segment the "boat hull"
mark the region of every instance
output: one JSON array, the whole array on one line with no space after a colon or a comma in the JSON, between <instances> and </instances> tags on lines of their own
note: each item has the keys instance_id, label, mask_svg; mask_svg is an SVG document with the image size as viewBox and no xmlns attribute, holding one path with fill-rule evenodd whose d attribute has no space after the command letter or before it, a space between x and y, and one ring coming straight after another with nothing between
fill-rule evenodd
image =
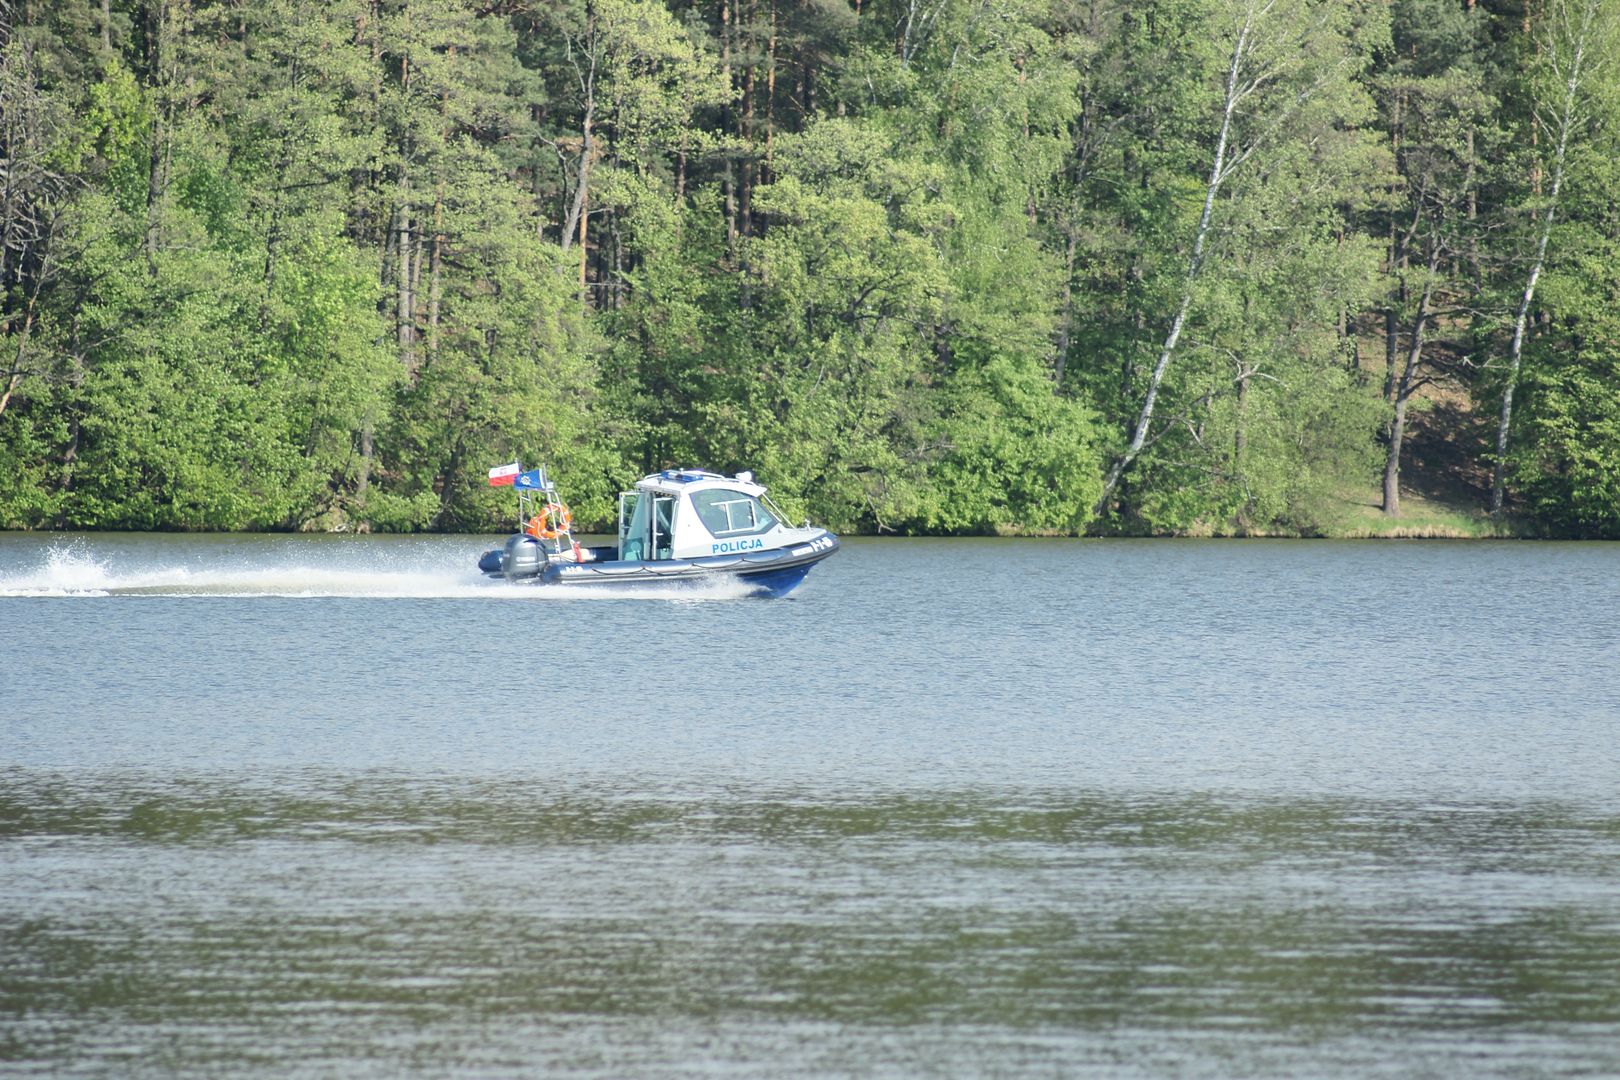
<instances>
[{"instance_id":1,"label":"boat hull","mask_svg":"<svg viewBox=\"0 0 1620 1080\"><path fill-rule=\"evenodd\" d=\"M836 535L824 532L804 542L780 548L686 559L624 561L609 558L579 563L560 560L549 561L538 573L513 578L502 571L498 551L487 553L480 561L480 568L490 577L540 585L567 588L589 588L593 586L688 584L731 579L745 584L758 595L784 597L801 582L814 565L836 553L840 546ZM595 549L614 553L613 549Z\"/></svg>"}]
</instances>

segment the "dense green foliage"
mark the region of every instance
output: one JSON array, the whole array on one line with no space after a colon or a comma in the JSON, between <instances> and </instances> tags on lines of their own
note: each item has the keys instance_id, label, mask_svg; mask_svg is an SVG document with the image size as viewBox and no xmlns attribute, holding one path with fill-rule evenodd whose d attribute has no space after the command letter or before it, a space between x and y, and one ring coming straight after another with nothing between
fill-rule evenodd
<instances>
[{"instance_id":1,"label":"dense green foliage","mask_svg":"<svg viewBox=\"0 0 1620 1080\"><path fill-rule=\"evenodd\" d=\"M1363 499L1383 472L1386 512L1397 515L1408 427L1467 448L1450 479L1479 498L1498 455L1481 428L1502 402L1507 509L1544 532L1620 536L1620 174L1620 0L1287 0L495 0L0 0L0 528L471 529L495 527L510 509L483 470L513 458L551 465L583 522L606 522L617 490L644 471L673 464L753 470L790 504L841 530L1315 532L1348 495Z\"/></svg>"}]
</instances>

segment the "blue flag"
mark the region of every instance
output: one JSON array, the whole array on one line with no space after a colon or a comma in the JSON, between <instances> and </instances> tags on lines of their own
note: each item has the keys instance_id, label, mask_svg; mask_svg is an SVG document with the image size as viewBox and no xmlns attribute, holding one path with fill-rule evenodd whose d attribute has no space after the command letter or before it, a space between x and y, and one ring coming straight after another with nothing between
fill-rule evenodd
<instances>
[{"instance_id":1,"label":"blue flag","mask_svg":"<svg viewBox=\"0 0 1620 1080\"><path fill-rule=\"evenodd\" d=\"M535 490L544 490L545 482L542 469L537 468L517 475L513 481L513 486L518 489Z\"/></svg>"}]
</instances>

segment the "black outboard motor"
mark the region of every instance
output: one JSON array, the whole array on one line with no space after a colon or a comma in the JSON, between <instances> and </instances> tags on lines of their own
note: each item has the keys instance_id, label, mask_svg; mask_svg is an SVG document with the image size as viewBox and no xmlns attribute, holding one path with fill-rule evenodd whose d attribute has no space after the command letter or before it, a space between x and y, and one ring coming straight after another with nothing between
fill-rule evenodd
<instances>
[{"instance_id":1,"label":"black outboard motor","mask_svg":"<svg viewBox=\"0 0 1620 1080\"><path fill-rule=\"evenodd\" d=\"M549 558L539 539L519 532L508 538L501 554L501 572L509 581L542 575L547 569Z\"/></svg>"}]
</instances>

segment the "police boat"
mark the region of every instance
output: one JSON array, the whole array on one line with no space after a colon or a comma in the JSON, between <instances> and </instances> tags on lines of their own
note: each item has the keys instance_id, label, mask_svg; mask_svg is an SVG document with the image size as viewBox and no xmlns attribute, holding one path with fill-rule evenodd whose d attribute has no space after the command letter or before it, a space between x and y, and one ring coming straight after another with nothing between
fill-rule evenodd
<instances>
[{"instance_id":1,"label":"police boat","mask_svg":"<svg viewBox=\"0 0 1620 1080\"><path fill-rule=\"evenodd\" d=\"M519 530L501 548L483 553L478 568L491 578L561 587L737 580L747 584L756 595L783 596L800 583L813 565L837 552L838 537L807 522L795 528L748 471L730 477L697 469L671 469L648 475L620 495L617 544L585 547L574 539L572 515L543 468L524 470L516 463L490 469L490 485L509 485L517 489Z\"/></svg>"}]
</instances>

